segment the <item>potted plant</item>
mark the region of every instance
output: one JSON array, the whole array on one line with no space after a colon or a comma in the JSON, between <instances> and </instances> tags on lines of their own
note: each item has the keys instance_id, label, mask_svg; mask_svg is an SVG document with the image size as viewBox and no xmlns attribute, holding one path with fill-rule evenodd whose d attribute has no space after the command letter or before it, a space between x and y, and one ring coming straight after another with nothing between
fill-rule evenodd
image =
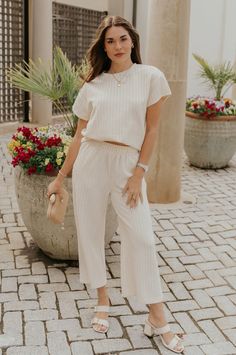
<instances>
[{"instance_id":1,"label":"potted plant","mask_svg":"<svg viewBox=\"0 0 236 355\"><path fill-rule=\"evenodd\" d=\"M200 56L193 54L200 66L200 76L215 93L214 97L195 96L187 99L186 104L186 118L185 129L184 148L191 165L202 168L216 169L226 167L236 151L236 102L229 98L225 97L225 94L230 87L236 83L236 74L232 67L229 63L225 63L218 65L211 65Z\"/></svg>"},{"instance_id":2,"label":"potted plant","mask_svg":"<svg viewBox=\"0 0 236 355\"><path fill-rule=\"evenodd\" d=\"M16 193L20 210L25 224L35 242L44 253L52 258L66 260L78 260L78 246L76 228L74 218L72 199L72 180L70 176L65 180L65 187L70 195L69 202L63 228L50 222L46 216L48 201L46 194L48 185L54 178L65 159L70 142L76 130L77 118L72 112L72 105L82 83L82 77L86 71L85 63L78 67L72 65L60 48L55 48L53 63L51 69L46 69L41 60L37 64L32 61L28 64L18 65L9 71L9 77L13 86L50 99L59 109L65 120L65 124L36 128L19 127L7 146L12 157L12 164L15 168L15 181ZM109 199L107 211L105 242L109 243L117 228L117 220L115 212ZM65 97L68 105L66 109L62 104L60 100Z\"/></svg>"}]
</instances>

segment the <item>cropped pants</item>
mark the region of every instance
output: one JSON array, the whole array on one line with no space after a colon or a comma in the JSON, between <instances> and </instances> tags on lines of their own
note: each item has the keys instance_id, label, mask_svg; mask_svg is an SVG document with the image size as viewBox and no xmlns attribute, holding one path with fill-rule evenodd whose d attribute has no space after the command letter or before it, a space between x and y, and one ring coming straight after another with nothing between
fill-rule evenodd
<instances>
[{"instance_id":1,"label":"cropped pants","mask_svg":"<svg viewBox=\"0 0 236 355\"><path fill-rule=\"evenodd\" d=\"M72 178L74 212L78 238L80 281L92 288L98 288L106 285L105 242L105 226L107 203L110 194L112 204L117 215L121 240L121 254L120 258L121 276L121 288L123 297L135 296L137 300L146 304L162 302L163 298L160 279L155 248L154 235L152 228L151 215L146 193L146 182L142 178L142 187L143 203L139 200L137 207L131 209L126 203L127 195L122 196L122 190L136 165L140 154L135 148L92 140L88 140L81 143L79 152L73 166Z\"/></svg>"}]
</instances>

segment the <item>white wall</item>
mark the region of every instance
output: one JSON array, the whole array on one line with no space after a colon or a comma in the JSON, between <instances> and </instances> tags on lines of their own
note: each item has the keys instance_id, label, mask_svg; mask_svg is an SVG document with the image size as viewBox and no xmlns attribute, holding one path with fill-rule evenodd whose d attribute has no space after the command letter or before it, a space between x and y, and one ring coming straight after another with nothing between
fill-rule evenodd
<instances>
[{"instance_id":1,"label":"white wall","mask_svg":"<svg viewBox=\"0 0 236 355\"><path fill-rule=\"evenodd\" d=\"M236 0L191 0L190 34L189 47L188 78L187 95L212 95L212 93L198 77L199 66L191 54L196 53L205 58L209 63L216 64L221 63L224 61L230 61L234 65L236 58L236 23L235 19L236 9ZM233 94L231 89L226 93L229 97Z\"/></svg>"},{"instance_id":2,"label":"white wall","mask_svg":"<svg viewBox=\"0 0 236 355\"><path fill-rule=\"evenodd\" d=\"M141 51L142 62L147 64L146 61L146 41L148 40L147 35L147 27L148 9L150 1L151 0L145 0L147 1L141 0L137 0L137 9L136 24L136 28L139 33L140 37L140 41Z\"/></svg>"}]
</instances>

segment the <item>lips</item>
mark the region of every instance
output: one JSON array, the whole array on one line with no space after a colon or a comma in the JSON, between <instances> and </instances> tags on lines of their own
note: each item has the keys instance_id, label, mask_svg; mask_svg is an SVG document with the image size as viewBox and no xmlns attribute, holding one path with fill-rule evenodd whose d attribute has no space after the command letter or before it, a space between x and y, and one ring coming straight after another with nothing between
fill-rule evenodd
<instances>
[{"instance_id":1,"label":"lips","mask_svg":"<svg viewBox=\"0 0 236 355\"><path fill-rule=\"evenodd\" d=\"M115 54L115 56L119 57L123 55L125 53L119 53Z\"/></svg>"}]
</instances>

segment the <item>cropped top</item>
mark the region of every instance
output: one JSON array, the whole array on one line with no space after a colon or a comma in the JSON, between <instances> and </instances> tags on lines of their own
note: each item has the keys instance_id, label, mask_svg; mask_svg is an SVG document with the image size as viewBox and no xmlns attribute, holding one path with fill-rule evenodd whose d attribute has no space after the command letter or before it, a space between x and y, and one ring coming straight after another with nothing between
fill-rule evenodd
<instances>
[{"instance_id":1,"label":"cropped top","mask_svg":"<svg viewBox=\"0 0 236 355\"><path fill-rule=\"evenodd\" d=\"M172 95L167 81L162 71L153 66L142 64L133 64L130 68L115 75L121 82L120 87L112 74L104 72L91 81L84 83L77 96L72 108L73 112L80 118L88 121L87 126L81 133L83 137L81 141L91 138L96 140L117 142L125 144L140 150L144 140L146 125L146 113L147 107L157 102L161 97Z\"/></svg>"}]
</instances>

